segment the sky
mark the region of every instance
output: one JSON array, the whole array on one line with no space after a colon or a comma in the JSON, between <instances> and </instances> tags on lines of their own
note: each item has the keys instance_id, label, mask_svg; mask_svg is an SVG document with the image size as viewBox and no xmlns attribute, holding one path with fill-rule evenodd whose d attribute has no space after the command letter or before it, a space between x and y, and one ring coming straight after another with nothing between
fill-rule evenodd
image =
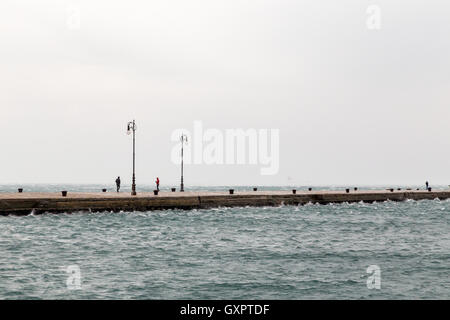
<instances>
[{"instance_id":1,"label":"sky","mask_svg":"<svg viewBox=\"0 0 450 320\"><path fill-rule=\"evenodd\" d=\"M186 164L185 169L185 185L361 185L422 184L427 180L433 184L450 185L450 124L450 2L441 0L378 1L352 0L295 1L291 0L216 0L114 1L98 0L48 1L1 0L0 6L0 183L112 183L119 174L124 184L132 179L132 139L126 132L127 121L136 120L136 168L137 184L151 184L158 175L163 185L178 185L180 178L180 165L171 160L173 148L179 148L171 138L176 130L194 131L195 122L199 120L204 128L224 133L229 129L279 130L279 169L276 174L262 175L260 164ZM372 6L379 9L375 28L367 22L373 20Z\"/></svg>"}]
</instances>

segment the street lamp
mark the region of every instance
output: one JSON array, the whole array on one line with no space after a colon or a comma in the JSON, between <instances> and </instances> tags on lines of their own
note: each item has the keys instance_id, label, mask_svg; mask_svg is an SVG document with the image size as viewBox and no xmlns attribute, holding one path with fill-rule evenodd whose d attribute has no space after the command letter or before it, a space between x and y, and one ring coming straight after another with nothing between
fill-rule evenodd
<instances>
[{"instance_id":1,"label":"street lamp","mask_svg":"<svg viewBox=\"0 0 450 320\"><path fill-rule=\"evenodd\" d=\"M132 188L131 195L135 195L138 193L136 193L135 174L135 133L137 128L136 127L135 120L131 121L133 122L128 122L127 129L127 133L128 135L132 133L131 132L133 133L133 167L132 184Z\"/></svg>"},{"instance_id":2,"label":"street lamp","mask_svg":"<svg viewBox=\"0 0 450 320\"><path fill-rule=\"evenodd\" d=\"M181 152L181 183L180 192L184 192L183 171L183 168L184 164L183 160L184 148L184 143L187 143L188 139L186 135L184 134L182 134L180 138L181 142L181 147L182 145Z\"/></svg>"}]
</instances>

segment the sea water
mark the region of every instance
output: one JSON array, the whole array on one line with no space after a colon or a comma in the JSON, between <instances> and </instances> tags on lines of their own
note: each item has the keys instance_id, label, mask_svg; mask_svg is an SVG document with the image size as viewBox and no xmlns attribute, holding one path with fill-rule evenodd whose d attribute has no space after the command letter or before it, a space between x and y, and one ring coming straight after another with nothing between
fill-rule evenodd
<instances>
[{"instance_id":1,"label":"sea water","mask_svg":"<svg viewBox=\"0 0 450 320\"><path fill-rule=\"evenodd\" d=\"M311 204L300 206L222 208L198 210L171 210L146 212L94 213L84 212L0 217L0 299L7 299L450 299L450 201L426 200L419 201L317 205ZM61 186L26 186L34 191L59 191ZM97 186L72 186L74 191L95 191ZM1 186L0 191L11 191L13 186Z\"/></svg>"}]
</instances>

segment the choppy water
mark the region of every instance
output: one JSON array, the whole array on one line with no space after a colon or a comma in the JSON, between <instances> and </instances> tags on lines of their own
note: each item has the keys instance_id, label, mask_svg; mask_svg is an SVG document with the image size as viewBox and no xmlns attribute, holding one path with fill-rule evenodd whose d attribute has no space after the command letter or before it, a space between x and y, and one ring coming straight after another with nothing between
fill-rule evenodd
<instances>
[{"instance_id":1,"label":"choppy water","mask_svg":"<svg viewBox=\"0 0 450 320\"><path fill-rule=\"evenodd\" d=\"M395 203L315 205L254 208L226 208L185 211L174 210L147 212L52 214L0 217L0 298L91 299L117 298L158 299L411 299L450 299L450 201L433 200ZM378 265L381 271L381 288L369 290L366 283L369 276L366 272L369 265ZM81 288L77 289L77 282L68 282L67 266L79 266Z\"/></svg>"}]
</instances>

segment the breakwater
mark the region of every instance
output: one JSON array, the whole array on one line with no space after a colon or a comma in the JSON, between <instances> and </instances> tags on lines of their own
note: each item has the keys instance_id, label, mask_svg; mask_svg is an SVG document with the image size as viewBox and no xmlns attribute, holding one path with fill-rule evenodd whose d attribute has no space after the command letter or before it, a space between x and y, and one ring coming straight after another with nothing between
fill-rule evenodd
<instances>
[{"instance_id":1,"label":"breakwater","mask_svg":"<svg viewBox=\"0 0 450 320\"><path fill-rule=\"evenodd\" d=\"M145 211L171 209L197 209L219 207L259 206L300 205L312 203L326 204L330 203L361 202L404 201L408 199L417 200L432 200L437 198L442 200L450 198L450 190L438 190L434 191L416 190L349 190L340 191L304 191L300 190L280 191L264 191L232 192L161 192L156 195L152 193L140 193L136 196L132 196L127 193L84 193L68 192L66 196L62 196L62 193L0 193L0 215L6 215L10 214L23 215L33 213L38 214L47 212L54 213L84 211L90 212L113 211Z\"/></svg>"}]
</instances>

